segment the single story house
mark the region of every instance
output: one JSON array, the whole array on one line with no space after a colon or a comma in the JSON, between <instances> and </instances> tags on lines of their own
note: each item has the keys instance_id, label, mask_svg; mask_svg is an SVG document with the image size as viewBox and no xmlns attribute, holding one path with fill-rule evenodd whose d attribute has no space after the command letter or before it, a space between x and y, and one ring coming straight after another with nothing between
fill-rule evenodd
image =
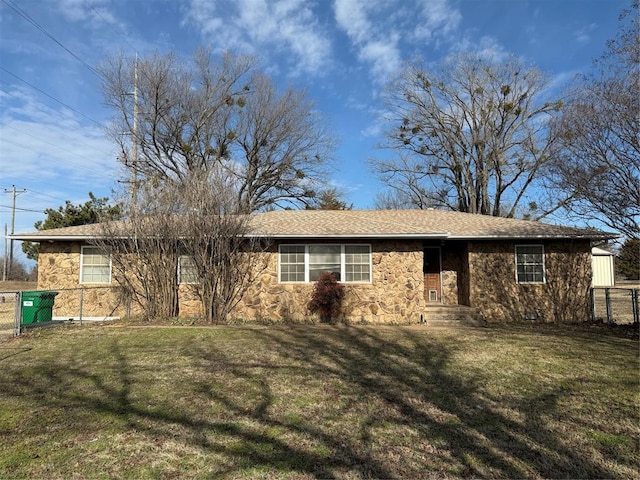
<instances>
[{"instance_id":1,"label":"single story house","mask_svg":"<svg viewBox=\"0 0 640 480\"><path fill-rule=\"evenodd\" d=\"M268 266L246 293L234 312L236 318L304 321L313 318L307 307L315 278L324 271L334 272L347 289L342 314L347 321L392 324L422 322L435 307L472 308L490 322L523 319L546 321L579 321L589 318L589 291L592 280L591 248L593 242L616 236L608 233L536 222L431 209L433 210L365 211L284 210L259 213L251 216L252 235L269 238ZM107 286L113 284L110 258L91 243L99 231L95 224L12 235L13 239L39 242L38 289L60 289L84 286ZM193 310L193 297L184 292L180 309L181 315ZM193 280L183 277L182 284Z\"/></svg>"}]
</instances>

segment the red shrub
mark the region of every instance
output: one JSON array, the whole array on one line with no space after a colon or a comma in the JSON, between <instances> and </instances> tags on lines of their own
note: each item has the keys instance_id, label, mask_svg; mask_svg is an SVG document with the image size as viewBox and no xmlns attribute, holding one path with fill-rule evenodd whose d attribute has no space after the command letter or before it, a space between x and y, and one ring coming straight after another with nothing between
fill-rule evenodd
<instances>
[{"instance_id":1,"label":"red shrub","mask_svg":"<svg viewBox=\"0 0 640 480\"><path fill-rule=\"evenodd\" d=\"M345 295L344 286L338 282L333 274L329 272L324 272L318 279L314 285L312 296L309 306L310 311L314 313L319 313L321 321L325 323L331 323L339 314L342 301Z\"/></svg>"}]
</instances>

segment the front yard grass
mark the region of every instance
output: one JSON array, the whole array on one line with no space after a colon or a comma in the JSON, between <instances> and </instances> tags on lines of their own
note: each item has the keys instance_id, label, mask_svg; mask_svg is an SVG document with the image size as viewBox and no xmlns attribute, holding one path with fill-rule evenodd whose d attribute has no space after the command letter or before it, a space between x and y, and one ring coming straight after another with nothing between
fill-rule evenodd
<instances>
[{"instance_id":1,"label":"front yard grass","mask_svg":"<svg viewBox=\"0 0 640 480\"><path fill-rule=\"evenodd\" d=\"M485 329L431 330L420 327L291 326L251 327L133 327L120 324L64 327L33 332L0 344L0 478L423 478L427 477L580 478L640 478L638 340L561 327L494 327Z\"/></svg>"}]
</instances>

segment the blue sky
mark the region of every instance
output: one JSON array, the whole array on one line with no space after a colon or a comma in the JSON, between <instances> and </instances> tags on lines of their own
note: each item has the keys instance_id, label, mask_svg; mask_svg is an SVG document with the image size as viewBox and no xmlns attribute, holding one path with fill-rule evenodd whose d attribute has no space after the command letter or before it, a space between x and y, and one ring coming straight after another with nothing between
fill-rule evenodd
<instances>
[{"instance_id":1,"label":"blue sky","mask_svg":"<svg viewBox=\"0 0 640 480\"><path fill-rule=\"evenodd\" d=\"M606 40L615 36L619 13L631 3L627 0L164 0L0 0L0 226L10 224L11 196L4 189L28 190L17 197L16 232L33 231L33 223L44 218L43 209L62 205L66 199L76 203L87 201L89 190L99 196L110 196L122 172L115 159L117 150L101 130L113 114L103 106L99 78L92 69L108 55L121 50L128 54L173 51L188 58L200 44L219 52L248 53L259 57L263 69L280 85L306 89L338 140L332 181L357 208L372 208L375 195L382 187L371 173L366 160L390 155L376 148L383 140L381 92L388 78L399 71L403 62L420 56L427 62L437 62L456 50L481 50L497 56L513 53L550 75L558 90L578 73L590 71L592 60L604 52Z\"/></svg>"}]
</instances>

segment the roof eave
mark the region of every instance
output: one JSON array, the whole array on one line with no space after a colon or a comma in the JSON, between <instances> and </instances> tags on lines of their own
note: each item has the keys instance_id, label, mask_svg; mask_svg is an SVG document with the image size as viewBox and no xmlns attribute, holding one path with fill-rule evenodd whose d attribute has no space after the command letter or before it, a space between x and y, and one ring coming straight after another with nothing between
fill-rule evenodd
<instances>
[{"instance_id":1,"label":"roof eave","mask_svg":"<svg viewBox=\"0 0 640 480\"><path fill-rule=\"evenodd\" d=\"M49 235L48 236L40 235L30 235L9 235L7 238L14 240L25 241L43 242L44 241L50 242L55 241L86 241L97 240L105 237L96 236L78 235L57 235L53 236Z\"/></svg>"},{"instance_id":2,"label":"roof eave","mask_svg":"<svg viewBox=\"0 0 640 480\"><path fill-rule=\"evenodd\" d=\"M618 234L553 235L509 234L485 235L453 235L449 233L439 232L441 233L415 233L393 234L366 234L362 233L344 234L331 233L327 234L305 234L301 233L289 234L280 234L258 233L246 235L247 237L254 238L295 239L412 239L457 240L562 240L570 239L585 240L606 240L620 238ZM94 241L105 237L93 235L10 235L6 237L13 240L42 242L65 241Z\"/></svg>"},{"instance_id":3,"label":"roof eave","mask_svg":"<svg viewBox=\"0 0 640 480\"><path fill-rule=\"evenodd\" d=\"M304 234L300 233L294 234L271 234L265 233L263 234L250 234L246 237L261 238L288 239L447 239L451 236L447 233L433 233L426 234L422 233L408 234L368 234L364 233L342 234Z\"/></svg>"},{"instance_id":4,"label":"roof eave","mask_svg":"<svg viewBox=\"0 0 640 480\"><path fill-rule=\"evenodd\" d=\"M602 235L589 234L587 235L555 235L551 234L547 235L517 234L507 235L452 235L447 238L451 240L517 240L521 239L540 240L567 240L571 239L584 240L602 240L619 238L619 235L612 234Z\"/></svg>"}]
</instances>

